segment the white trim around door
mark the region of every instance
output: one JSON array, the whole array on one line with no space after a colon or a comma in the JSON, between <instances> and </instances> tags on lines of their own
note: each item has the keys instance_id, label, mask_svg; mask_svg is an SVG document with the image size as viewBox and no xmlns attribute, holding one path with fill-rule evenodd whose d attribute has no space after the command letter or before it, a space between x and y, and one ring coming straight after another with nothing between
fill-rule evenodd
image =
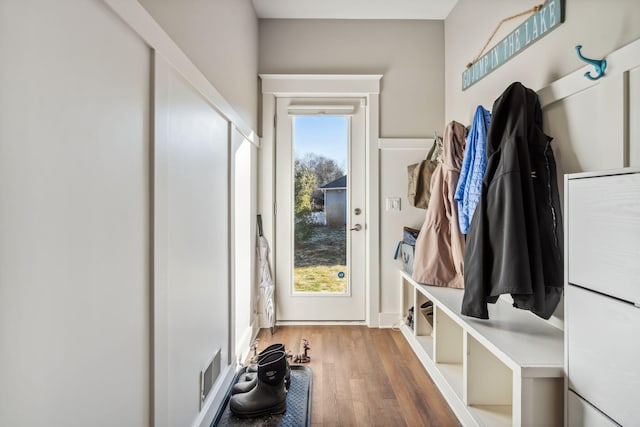
<instances>
[{"instance_id":1,"label":"white trim around door","mask_svg":"<svg viewBox=\"0 0 640 427\"><path fill-rule=\"evenodd\" d=\"M379 200L378 164L379 160L378 146L379 132L379 96L381 75L305 75L261 74L263 99L262 106L262 134L259 157L259 193L258 208L263 220L263 231L265 236L273 246L275 239L275 133L276 97L316 97L320 98L353 97L365 98L367 107L366 121L365 186L366 198L365 221L368 225L365 230L365 276L366 324L370 327L379 327L379 297L380 293L379 264L379 216L378 212ZM273 269L275 261L271 258L272 270L276 281L279 273ZM276 253L276 248L272 246L272 254ZM262 326L266 326L265 319L262 319Z\"/></svg>"}]
</instances>

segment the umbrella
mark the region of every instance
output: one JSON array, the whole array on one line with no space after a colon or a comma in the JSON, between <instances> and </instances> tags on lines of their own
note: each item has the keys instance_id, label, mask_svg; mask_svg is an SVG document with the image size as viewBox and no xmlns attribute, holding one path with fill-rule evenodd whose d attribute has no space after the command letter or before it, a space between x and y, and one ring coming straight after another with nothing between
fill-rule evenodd
<instances>
[{"instance_id":1,"label":"umbrella","mask_svg":"<svg viewBox=\"0 0 640 427\"><path fill-rule=\"evenodd\" d=\"M257 248L260 265L260 288L265 314L268 320L272 336L273 335L275 324L275 302L274 293L275 289L270 269L268 256L270 251L268 240L263 236L261 215L258 215L258 244Z\"/></svg>"}]
</instances>

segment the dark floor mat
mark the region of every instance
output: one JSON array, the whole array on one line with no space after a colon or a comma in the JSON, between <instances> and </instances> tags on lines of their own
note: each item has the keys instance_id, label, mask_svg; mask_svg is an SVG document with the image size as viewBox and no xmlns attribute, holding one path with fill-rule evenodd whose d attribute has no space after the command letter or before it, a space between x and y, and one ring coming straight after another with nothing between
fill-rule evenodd
<instances>
[{"instance_id":1,"label":"dark floor mat","mask_svg":"<svg viewBox=\"0 0 640 427\"><path fill-rule=\"evenodd\" d=\"M312 381L312 371L309 367L297 365L291 365L291 384L287 396L287 411L283 414L256 418L242 419L235 416L229 409L230 387L224 402L223 409L219 411L213 421L212 426L265 427L300 427L311 426L311 403ZM241 371L236 376L233 382L235 384L243 371Z\"/></svg>"}]
</instances>

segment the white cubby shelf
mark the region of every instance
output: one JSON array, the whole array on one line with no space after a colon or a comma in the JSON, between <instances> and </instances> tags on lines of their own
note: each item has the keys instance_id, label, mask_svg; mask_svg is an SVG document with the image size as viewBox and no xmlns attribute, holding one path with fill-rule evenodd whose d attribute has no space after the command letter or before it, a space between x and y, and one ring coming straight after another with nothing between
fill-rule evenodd
<instances>
[{"instance_id":1,"label":"white cubby shelf","mask_svg":"<svg viewBox=\"0 0 640 427\"><path fill-rule=\"evenodd\" d=\"M402 312L406 314L414 306L413 327L403 324L400 329L415 353L461 422L465 426L563 426L564 355L563 331L527 311L517 309L501 299L495 304L489 304L489 320L477 319L460 315L464 290L425 285L415 282L407 273L399 271L402 288ZM433 305L433 314L424 316L419 307L429 300Z\"/></svg>"}]
</instances>

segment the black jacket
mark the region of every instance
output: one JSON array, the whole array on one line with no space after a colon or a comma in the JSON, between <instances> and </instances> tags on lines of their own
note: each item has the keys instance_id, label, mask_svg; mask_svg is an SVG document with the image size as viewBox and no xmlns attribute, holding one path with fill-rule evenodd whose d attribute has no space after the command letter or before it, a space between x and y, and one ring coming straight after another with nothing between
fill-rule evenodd
<instances>
[{"instance_id":1,"label":"black jacket","mask_svg":"<svg viewBox=\"0 0 640 427\"><path fill-rule=\"evenodd\" d=\"M462 314L480 318L488 318L487 303L495 303L500 294L511 293L515 307L530 310L546 320L552 315L561 298L563 283L563 232L554 156L550 144L552 138L542 132L542 114L537 94L520 83L512 83L494 103L491 122L487 138L487 167L483 181L482 196L472 220L467 238L464 261L465 269L464 281L465 291L462 306Z\"/></svg>"}]
</instances>

